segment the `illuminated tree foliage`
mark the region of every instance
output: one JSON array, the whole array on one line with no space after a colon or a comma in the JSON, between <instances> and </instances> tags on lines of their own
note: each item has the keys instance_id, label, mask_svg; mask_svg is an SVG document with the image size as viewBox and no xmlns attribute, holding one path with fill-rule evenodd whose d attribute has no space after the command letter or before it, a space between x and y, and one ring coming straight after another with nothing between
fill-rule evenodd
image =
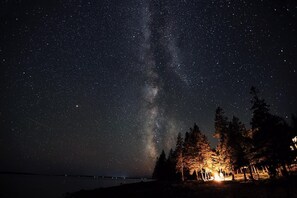
<instances>
[{"instance_id":1,"label":"illuminated tree foliage","mask_svg":"<svg viewBox=\"0 0 297 198\"><path fill-rule=\"evenodd\" d=\"M193 128L190 128L190 132L186 134L184 145L183 156L184 165L186 169L190 171L191 174L196 173L196 180L201 179L205 180L206 175L210 165L211 164L210 159L210 155L211 149L207 139L205 135L201 133L200 129L199 128L195 123Z\"/></svg>"},{"instance_id":2,"label":"illuminated tree foliage","mask_svg":"<svg viewBox=\"0 0 297 198\"><path fill-rule=\"evenodd\" d=\"M222 172L230 172L231 170L231 158L228 147L228 119L224 114L224 110L220 107L219 106L216 110L215 115L215 132L214 137L218 138L218 144L216 150L217 156L218 156L217 160L218 166L220 170L217 171Z\"/></svg>"},{"instance_id":3,"label":"illuminated tree foliage","mask_svg":"<svg viewBox=\"0 0 297 198\"><path fill-rule=\"evenodd\" d=\"M245 166L250 168L249 166L248 157L247 153L250 151L251 147L250 140L245 138L246 130L244 124L241 123L237 117L233 116L232 120L228 122L228 118L224 114L223 108L217 107L215 115L215 132L214 137L218 138L219 141L216 149L217 157L217 163L216 167L218 167L220 172L225 173L232 173L232 180L234 180L235 171ZM246 178L246 170L243 170L245 180ZM251 170L251 178L253 178Z\"/></svg>"},{"instance_id":4,"label":"illuminated tree foliage","mask_svg":"<svg viewBox=\"0 0 297 198\"><path fill-rule=\"evenodd\" d=\"M236 175L241 175L244 180L251 179L249 180L259 179L261 174L266 177L286 176L289 174L286 166L297 162L296 158L297 146L296 148L297 121L296 116L292 116L292 123L290 127L281 117L272 114L268 105L265 100L258 97L259 93L256 88L252 87L250 92L252 96L251 105L252 116L251 121L251 129L247 130L242 122L238 118L234 116L229 120L221 107L216 108L214 122L215 130L214 137L218 139L218 143L216 149L212 150L206 136L202 134L196 122L191 130L185 133L184 141L181 133L178 134L175 150L169 150L168 160L163 150L157 161L152 178L173 180L174 179L185 180L193 179L206 181L216 179L224 179L229 176L234 180Z\"/></svg>"}]
</instances>

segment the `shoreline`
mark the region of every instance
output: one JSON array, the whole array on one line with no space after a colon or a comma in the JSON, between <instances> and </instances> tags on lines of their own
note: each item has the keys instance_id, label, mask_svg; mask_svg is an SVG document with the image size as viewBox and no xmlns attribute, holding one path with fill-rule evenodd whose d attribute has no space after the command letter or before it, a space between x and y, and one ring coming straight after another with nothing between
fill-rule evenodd
<instances>
[{"instance_id":1,"label":"shoreline","mask_svg":"<svg viewBox=\"0 0 297 198\"><path fill-rule=\"evenodd\" d=\"M50 176L57 177L76 177L87 178L102 179L106 179L123 180L137 180L148 181L152 180L152 179L148 177L144 177L122 176L113 176L105 175L107 176L101 175L89 175L71 174L52 174L40 173L22 172L16 172L4 171L0 171L0 175L19 175L36 176L47 176L52 177Z\"/></svg>"},{"instance_id":2,"label":"shoreline","mask_svg":"<svg viewBox=\"0 0 297 198\"><path fill-rule=\"evenodd\" d=\"M250 197L297 197L297 184L296 177L284 180L282 179L267 181L269 180L264 180L253 182L241 182L233 181L217 182L213 181L209 182L189 181L184 183L176 182L157 181L141 182L130 184L123 184L123 185L105 188L100 188L92 190L82 190L77 192L65 194L65 198L78 198L109 197L168 197L172 198L183 197Z\"/></svg>"}]
</instances>

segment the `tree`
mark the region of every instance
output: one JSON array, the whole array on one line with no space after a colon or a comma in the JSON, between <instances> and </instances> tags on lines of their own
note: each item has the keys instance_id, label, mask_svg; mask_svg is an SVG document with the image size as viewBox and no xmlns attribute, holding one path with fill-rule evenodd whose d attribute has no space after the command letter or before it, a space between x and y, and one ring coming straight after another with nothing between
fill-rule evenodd
<instances>
[{"instance_id":1,"label":"tree","mask_svg":"<svg viewBox=\"0 0 297 198\"><path fill-rule=\"evenodd\" d=\"M152 178L162 180L166 179L166 174L167 176L166 171L167 171L166 168L166 155L163 149L159 157L159 159L158 157L156 163L153 173Z\"/></svg>"},{"instance_id":2,"label":"tree","mask_svg":"<svg viewBox=\"0 0 297 198\"><path fill-rule=\"evenodd\" d=\"M291 121L291 131L292 129L291 138L294 139L292 138L296 138L297 136L297 115L292 114ZM295 151L295 158L296 156L297 148L297 144L296 140L294 140L296 142L293 142L293 140L292 141L292 145L290 146L292 146L292 150Z\"/></svg>"},{"instance_id":3,"label":"tree","mask_svg":"<svg viewBox=\"0 0 297 198\"><path fill-rule=\"evenodd\" d=\"M176 169L175 171L176 165L176 157L175 152L171 149L170 149L166 163L166 171L165 169L166 174L166 178L169 180L175 180L176 178Z\"/></svg>"},{"instance_id":4,"label":"tree","mask_svg":"<svg viewBox=\"0 0 297 198\"><path fill-rule=\"evenodd\" d=\"M252 96L251 102L252 106L251 108L252 112L251 127L252 125L252 144L253 144L250 155L250 162L254 165L260 164L263 165L270 165L270 170L271 175L275 175L274 174L275 167L273 167L269 159L272 154L272 141L271 134L269 129L271 125L270 121L272 116L270 113L269 105L267 105L264 99L260 99L258 95L259 91L255 87L251 87L251 91L250 92Z\"/></svg>"},{"instance_id":5,"label":"tree","mask_svg":"<svg viewBox=\"0 0 297 198\"><path fill-rule=\"evenodd\" d=\"M248 165L248 163L244 150L244 140L245 142L243 135L244 135L246 130L244 124L241 123L237 117L233 116L232 120L229 124L228 129L228 136L227 141L228 139L227 145L228 149L228 156L230 159L231 168L232 172L232 178L234 181L234 172L241 167Z\"/></svg>"},{"instance_id":6,"label":"tree","mask_svg":"<svg viewBox=\"0 0 297 198\"><path fill-rule=\"evenodd\" d=\"M221 107L217 107L216 111L215 112L215 132L214 137L218 138L219 139L224 138L224 134L226 133L228 124L228 119L224 114L224 112L222 108Z\"/></svg>"},{"instance_id":7,"label":"tree","mask_svg":"<svg viewBox=\"0 0 297 198\"><path fill-rule=\"evenodd\" d=\"M190 174L191 173L194 171L198 171L200 163L199 149L197 146L199 135L200 131L198 126L195 123L193 128L194 129L190 128L190 132L186 134L184 145L184 163L186 167L190 170ZM198 180L198 176L197 174L197 178Z\"/></svg>"},{"instance_id":8,"label":"tree","mask_svg":"<svg viewBox=\"0 0 297 198\"><path fill-rule=\"evenodd\" d=\"M196 123L193 128L190 128L190 132L186 134L184 145L184 166L191 171L189 172L192 173L196 172L196 178L198 181L199 177L199 172L200 174L202 179L206 181L207 172L207 168L208 170L211 165L211 161L210 157L211 153L211 149L207 139L205 135L202 134Z\"/></svg>"},{"instance_id":9,"label":"tree","mask_svg":"<svg viewBox=\"0 0 297 198\"><path fill-rule=\"evenodd\" d=\"M252 96L253 97L251 101L252 105L251 109L253 112L253 116L251 121L251 125L253 130L263 127L267 121L270 117L271 116L270 112L269 105L267 105L264 99L260 99L258 96L259 92L256 88L252 86L250 92L250 93Z\"/></svg>"},{"instance_id":10,"label":"tree","mask_svg":"<svg viewBox=\"0 0 297 198\"><path fill-rule=\"evenodd\" d=\"M224 114L223 108L219 107L216 109L215 116L215 132L214 137L216 137L219 141L216 150L218 158L217 161L220 169L222 169L218 171L230 172L231 170L231 165L229 153L228 148L228 144L227 146L228 140L228 119Z\"/></svg>"},{"instance_id":11,"label":"tree","mask_svg":"<svg viewBox=\"0 0 297 198\"><path fill-rule=\"evenodd\" d=\"M254 180L253 174L252 174L250 162L252 161L253 157L253 145L252 136L253 130L251 129L243 132L242 137L243 138L240 144L243 150L244 155L243 158L243 162L246 162L242 164L242 166L246 166L249 168L250 172L250 176L251 180ZM244 180L247 181L246 172L246 168L244 167L243 170L244 176Z\"/></svg>"},{"instance_id":12,"label":"tree","mask_svg":"<svg viewBox=\"0 0 297 198\"><path fill-rule=\"evenodd\" d=\"M269 168L269 173L271 177L275 177L277 173L276 170L280 165L282 167L283 175L287 175L287 172L285 164L289 162L291 158L290 145L292 141L289 128L287 123L283 119L278 116L274 115L270 113L269 105L267 105L264 99L260 99L258 95L259 92L253 86L251 89L252 98L253 97L251 101L252 105L251 109L253 112L253 116L251 122L252 127L253 131L252 140L253 144L252 155L252 163L260 165L267 165Z\"/></svg>"},{"instance_id":13,"label":"tree","mask_svg":"<svg viewBox=\"0 0 297 198\"><path fill-rule=\"evenodd\" d=\"M200 152L199 151L200 158L201 162L200 160L201 165L200 166L202 179L205 181L209 179L208 177L208 173L212 170L212 157L213 153L211 149L210 145L207 138L204 134L200 133L200 135L199 140L197 145Z\"/></svg>"},{"instance_id":14,"label":"tree","mask_svg":"<svg viewBox=\"0 0 297 198\"><path fill-rule=\"evenodd\" d=\"M180 174L181 180L184 181L184 165L183 148L183 139L181 133L179 133L177 137L176 148L175 147L176 164L176 172Z\"/></svg>"},{"instance_id":15,"label":"tree","mask_svg":"<svg viewBox=\"0 0 297 198\"><path fill-rule=\"evenodd\" d=\"M297 117L295 113L295 115L293 114L291 118L291 132L292 130L291 136L292 140L291 144L292 156L292 162L296 164L297 164Z\"/></svg>"}]
</instances>

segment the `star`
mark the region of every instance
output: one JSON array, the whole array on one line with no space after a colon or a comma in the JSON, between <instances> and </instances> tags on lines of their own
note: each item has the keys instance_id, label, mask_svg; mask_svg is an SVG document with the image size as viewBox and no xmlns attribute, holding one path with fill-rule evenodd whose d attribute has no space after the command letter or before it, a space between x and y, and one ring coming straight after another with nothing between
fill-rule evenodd
<instances>
[{"instance_id":1,"label":"star","mask_svg":"<svg viewBox=\"0 0 297 198\"><path fill-rule=\"evenodd\" d=\"M116 172L128 175L150 175L156 158L163 148L166 152L175 146L175 138L179 132L186 133L195 121L207 137L212 147L216 147L216 141L213 137L214 125L214 113L217 106L221 106L229 117L236 116L248 127L251 119L249 88L254 85L260 90L261 96L271 105L271 110L290 123L290 115L297 111L297 55L297 39L296 35L297 25L292 7L289 12L276 2L264 1L260 3L243 1L182 1L152 1L148 0L119 2L106 0L83 3L74 1L62 0L48 4L41 1L4 1L0 3L1 17L1 38L0 55L1 69L0 78L1 112L0 117L1 127L1 147L0 152L2 158L1 171L42 172L53 174L92 174L111 175ZM28 122L29 117L38 122ZM49 170L43 169L46 162ZM118 163L106 163L111 160Z\"/></svg>"}]
</instances>

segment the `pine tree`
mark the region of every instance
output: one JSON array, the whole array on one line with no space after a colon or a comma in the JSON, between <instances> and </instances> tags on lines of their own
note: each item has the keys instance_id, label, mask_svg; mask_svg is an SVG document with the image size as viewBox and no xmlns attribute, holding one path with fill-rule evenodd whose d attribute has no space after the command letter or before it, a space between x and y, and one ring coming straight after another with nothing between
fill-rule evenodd
<instances>
[{"instance_id":1,"label":"pine tree","mask_svg":"<svg viewBox=\"0 0 297 198\"><path fill-rule=\"evenodd\" d=\"M197 146L199 135L200 131L198 126L195 123L194 125L194 129L190 128L190 133L186 133L186 136L184 144L184 159L185 165L190 171L191 172L196 171L196 173L199 169L200 162L199 149ZM197 178L198 180L198 176L197 174Z\"/></svg>"},{"instance_id":2,"label":"pine tree","mask_svg":"<svg viewBox=\"0 0 297 198\"><path fill-rule=\"evenodd\" d=\"M166 170L165 170L167 174L166 177L169 180L175 180L176 178L176 169L175 171L176 163L176 157L175 152L171 149L170 149L167 160L166 165Z\"/></svg>"},{"instance_id":3,"label":"pine tree","mask_svg":"<svg viewBox=\"0 0 297 198\"><path fill-rule=\"evenodd\" d=\"M271 175L275 175L275 167L272 167L269 158L271 158L272 152L272 140L269 128L270 124L271 125L270 121L272 116L270 113L269 105L267 105L264 99L260 99L258 95L259 91L254 87L252 87L250 92L252 96L251 104L252 104L251 111L252 109L253 114L251 122L252 130L252 147L250 155L250 163L253 165L270 165L271 169Z\"/></svg>"},{"instance_id":4,"label":"pine tree","mask_svg":"<svg viewBox=\"0 0 297 198\"><path fill-rule=\"evenodd\" d=\"M212 157L213 153L212 151L209 143L206 136L204 134L200 133L200 135L199 140L197 145L198 147L200 157L200 161L199 161L201 165L200 166L202 179L205 181L208 180L208 171L211 170L212 170Z\"/></svg>"},{"instance_id":5,"label":"pine tree","mask_svg":"<svg viewBox=\"0 0 297 198\"><path fill-rule=\"evenodd\" d=\"M186 134L184 145L184 150L183 154L184 158L184 164L185 168L190 170L190 173L196 173L196 178L198 181L199 177L199 172L203 180L206 180L207 171L211 165L211 149L208 141L205 135L202 134L197 124L194 124L194 128L190 128L190 132Z\"/></svg>"},{"instance_id":6,"label":"pine tree","mask_svg":"<svg viewBox=\"0 0 297 198\"><path fill-rule=\"evenodd\" d=\"M297 117L295 113L295 115L293 114L291 118L291 138L292 140L290 148L291 148L292 152L291 151L292 155L292 163L293 163L297 164Z\"/></svg>"},{"instance_id":7,"label":"pine tree","mask_svg":"<svg viewBox=\"0 0 297 198\"><path fill-rule=\"evenodd\" d=\"M177 137L176 148L175 147L176 164L176 172L180 174L181 180L184 181L184 166L183 149L183 139L181 133L179 133Z\"/></svg>"},{"instance_id":8,"label":"pine tree","mask_svg":"<svg viewBox=\"0 0 297 198\"><path fill-rule=\"evenodd\" d=\"M273 115L270 112L269 105L266 104L265 100L258 97L258 91L252 86L251 91L253 97L252 101L251 99L253 115L251 123L253 131L252 139L254 150L253 148L252 161L253 164L266 165L269 167L270 176L275 177L277 173L276 170L280 165L283 169L283 175L287 175L287 172L285 164L289 162L292 156L290 151L291 137L289 128L286 122L281 118L279 116Z\"/></svg>"},{"instance_id":9,"label":"pine tree","mask_svg":"<svg viewBox=\"0 0 297 198\"><path fill-rule=\"evenodd\" d=\"M167 176L166 171L167 171L166 168L167 163L166 162L166 155L164 151L163 149L159 157L159 159L158 157L156 163L153 173L152 178L155 179L163 180L166 179L166 174Z\"/></svg>"},{"instance_id":10,"label":"pine tree","mask_svg":"<svg viewBox=\"0 0 297 198\"><path fill-rule=\"evenodd\" d=\"M225 138L224 137L225 132L226 134L228 123L228 119L224 114L224 112L222 108L221 107L217 107L215 114L215 132L214 137L218 138L219 139Z\"/></svg>"},{"instance_id":11,"label":"pine tree","mask_svg":"<svg viewBox=\"0 0 297 198\"><path fill-rule=\"evenodd\" d=\"M190 150L191 145L190 141L191 137L190 139L190 134L191 133L187 132L185 133L185 137L183 145L183 169L184 179L191 177L190 176L190 166L189 162L191 159L190 151L191 149Z\"/></svg>"},{"instance_id":12,"label":"pine tree","mask_svg":"<svg viewBox=\"0 0 297 198\"><path fill-rule=\"evenodd\" d=\"M291 121L291 128L292 132L291 135L292 141L291 145L292 143L291 147L292 149L295 153L295 159L297 156L296 157L297 148L297 143L295 142L294 144L293 139L293 138L297 137L297 115L292 114Z\"/></svg>"},{"instance_id":13,"label":"pine tree","mask_svg":"<svg viewBox=\"0 0 297 198\"><path fill-rule=\"evenodd\" d=\"M228 143L227 141L228 150L230 161L232 173L232 178L234 181L234 172L241 167L248 165L248 163L244 150L244 139L243 135L245 134L246 130L244 124L241 123L237 117L233 116L232 120L229 124L228 129Z\"/></svg>"},{"instance_id":14,"label":"pine tree","mask_svg":"<svg viewBox=\"0 0 297 198\"><path fill-rule=\"evenodd\" d=\"M259 92L255 87L251 87L250 93L252 96L253 97L251 101L252 105L251 110L253 111L253 115L252 119L251 124L253 130L256 130L262 127L266 124L267 120L269 120L270 116L271 116L270 112L269 105L267 105L264 99L260 99L258 96Z\"/></svg>"},{"instance_id":15,"label":"pine tree","mask_svg":"<svg viewBox=\"0 0 297 198\"><path fill-rule=\"evenodd\" d=\"M231 165L229 153L228 148L228 144L227 146L228 140L228 119L224 114L223 108L219 107L216 109L215 118L215 132L214 137L218 138L219 140L216 150L218 157L218 161L220 169L221 169L225 172L230 172L231 170Z\"/></svg>"},{"instance_id":16,"label":"pine tree","mask_svg":"<svg viewBox=\"0 0 297 198\"><path fill-rule=\"evenodd\" d=\"M251 170L250 165L250 161L252 161L253 157L253 145L252 134L253 130L251 129L249 130L247 130L242 133L242 141L240 143L243 150L244 155L243 158L243 163L241 167L246 166ZM244 178L245 181L247 181L246 172L246 168L243 168ZM250 176L252 180L254 180L252 172L250 172Z\"/></svg>"}]
</instances>

